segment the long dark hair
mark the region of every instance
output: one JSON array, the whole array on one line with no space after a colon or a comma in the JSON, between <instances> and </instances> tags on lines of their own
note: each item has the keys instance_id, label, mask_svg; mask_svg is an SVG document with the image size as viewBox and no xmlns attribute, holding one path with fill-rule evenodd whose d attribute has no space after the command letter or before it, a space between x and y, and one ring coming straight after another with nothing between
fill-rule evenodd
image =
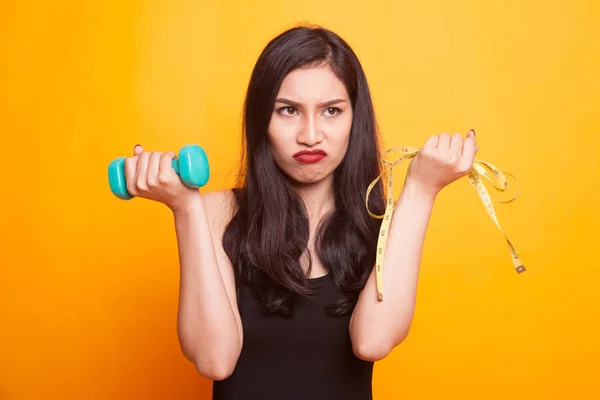
<instances>
[{"instance_id":1,"label":"long dark hair","mask_svg":"<svg viewBox=\"0 0 600 400\"><path fill-rule=\"evenodd\" d=\"M377 238L381 221L370 216L366 211L365 196L367 187L380 173L380 151L377 128L371 97L364 72L354 52L344 40L333 32L318 26L298 26L285 31L269 42L259 57L252 73L245 100L244 109L242 170L239 176L237 188L233 189L238 208L224 232L223 247L233 266L238 287L242 284L249 286L263 311L291 315L296 300L309 297L313 293L300 264L300 257L308 252L309 224L305 206L273 159L269 149L267 132L279 88L286 75L293 70L302 67L327 64L345 85L353 107L353 120L346 157L334 172L334 209L324 217L317 229L315 240L315 252L344 295L341 300L328 306L326 311L331 315L342 315L351 312L374 266ZM379 182L370 195L369 208L373 213L382 214L385 208L384 190ZM308 253L310 266L314 256Z\"/></svg>"}]
</instances>

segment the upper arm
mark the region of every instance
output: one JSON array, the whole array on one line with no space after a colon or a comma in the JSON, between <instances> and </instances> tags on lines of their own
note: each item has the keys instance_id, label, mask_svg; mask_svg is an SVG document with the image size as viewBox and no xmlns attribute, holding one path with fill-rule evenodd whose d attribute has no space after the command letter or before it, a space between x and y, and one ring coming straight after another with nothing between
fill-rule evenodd
<instances>
[{"instance_id":1,"label":"upper arm","mask_svg":"<svg viewBox=\"0 0 600 400\"><path fill-rule=\"evenodd\" d=\"M233 311L237 322L240 341L240 347L243 342L243 333L241 320L237 303L236 287L233 267L223 248L222 243L223 234L227 226L236 210L236 202L232 191L228 190L217 191L202 193L202 200L209 225L211 230L212 240L216 258L223 282Z\"/></svg>"}]
</instances>

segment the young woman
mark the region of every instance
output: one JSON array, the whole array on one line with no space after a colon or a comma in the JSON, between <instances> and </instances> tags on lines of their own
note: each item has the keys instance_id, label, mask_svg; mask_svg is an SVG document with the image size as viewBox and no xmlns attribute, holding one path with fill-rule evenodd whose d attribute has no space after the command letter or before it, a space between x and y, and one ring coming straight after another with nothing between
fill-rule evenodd
<instances>
[{"instance_id":1,"label":"young woman","mask_svg":"<svg viewBox=\"0 0 600 400\"><path fill-rule=\"evenodd\" d=\"M130 193L165 204L173 211L179 252L181 276L178 330L182 351L195 365L200 374L214 381L213 399L257 399L264 400L325 399L364 400L372 398L371 382L373 362L382 359L407 336L413 315L419 266L425 233L437 193L445 186L470 172L477 148L473 130L467 136L443 134L429 138L411 163L390 227L383 274L386 290L385 301L378 301L374 264L380 220L369 216L365 204L367 186L381 174L379 146L373 107L365 75L357 57L345 41L331 31L316 27L295 27L274 38L261 53L251 76L244 108L244 152L242 177L236 189L202 193L184 186L170 166L174 153L146 152L138 144L124 166ZM385 209L385 199L381 183L370 192L369 211L381 215Z\"/></svg>"}]
</instances>

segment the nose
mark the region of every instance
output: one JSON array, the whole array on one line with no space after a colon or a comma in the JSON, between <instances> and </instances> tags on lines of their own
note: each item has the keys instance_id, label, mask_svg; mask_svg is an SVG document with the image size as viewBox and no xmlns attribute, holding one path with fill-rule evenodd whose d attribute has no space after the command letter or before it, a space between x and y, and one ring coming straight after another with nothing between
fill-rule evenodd
<instances>
[{"instance_id":1,"label":"nose","mask_svg":"<svg viewBox=\"0 0 600 400\"><path fill-rule=\"evenodd\" d=\"M311 115L308 115L304 120L299 132L297 136L297 143L309 146L314 146L322 141L324 136L319 123L319 118Z\"/></svg>"}]
</instances>

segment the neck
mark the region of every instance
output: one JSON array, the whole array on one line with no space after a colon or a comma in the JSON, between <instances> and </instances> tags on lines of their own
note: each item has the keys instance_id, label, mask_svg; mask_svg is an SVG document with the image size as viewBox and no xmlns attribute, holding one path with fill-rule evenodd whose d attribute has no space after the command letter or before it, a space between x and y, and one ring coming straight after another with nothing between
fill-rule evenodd
<instances>
[{"instance_id":1,"label":"neck","mask_svg":"<svg viewBox=\"0 0 600 400\"><path fill-rule=\"evenodd\" d=\"M295 183L293 186L296 192L304 201L308 214L309 219L311 226L318 223L323 216L334 208L335 205L333 189L333 176L329 176L329 177L318 182L310 184L301 184Z\"/></svg>"}]
</instances>

